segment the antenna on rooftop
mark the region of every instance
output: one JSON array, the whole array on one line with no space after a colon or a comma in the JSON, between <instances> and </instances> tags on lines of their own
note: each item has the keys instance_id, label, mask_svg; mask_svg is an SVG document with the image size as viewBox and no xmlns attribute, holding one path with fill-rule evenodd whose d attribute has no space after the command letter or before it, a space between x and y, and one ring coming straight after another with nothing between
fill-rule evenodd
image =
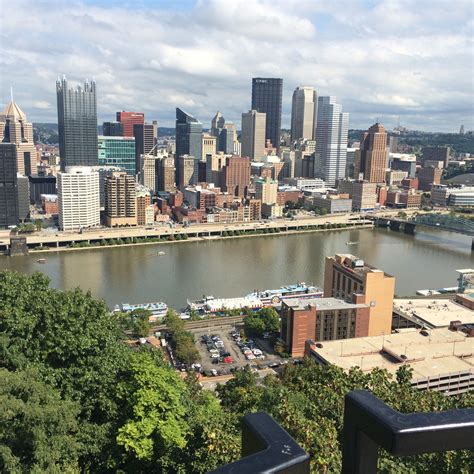
<instances>
[{"instance_id":1,"label":"antenna on rooftop","mask_svg":"<svg viewBox=\"0 0 474 474\"><path fill-rule=\"evenodd\" d=\"M13 86L10 87L11 98L11 102L13 102Z\"/></svg>"}]
</instances>

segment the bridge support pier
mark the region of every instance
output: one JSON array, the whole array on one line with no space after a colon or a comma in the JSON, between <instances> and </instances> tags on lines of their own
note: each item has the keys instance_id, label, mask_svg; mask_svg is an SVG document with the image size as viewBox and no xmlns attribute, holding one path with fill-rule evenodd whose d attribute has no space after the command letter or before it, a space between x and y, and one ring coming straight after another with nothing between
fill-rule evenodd
<instances>
[{"instance_id":1,"label":"bridge support pier","mask_svg":"<svg viewBox=\"0 0 474 474\"><path fill-rule=\"evenodd\" d=\"M471 251L474 251L474 239L473 237L471 244Z\"/></svg>"},{"instance_id":2,"label":"bridge support pier","mask_svg":"<svg viewBox=\"0 0 474 474\"><path fill-rule=\"evenodd\" d=\"M404 225L404 233L407 234L413 235L415 234L415 230L416 224L414 224L406 222Z\"/></svg>"},{"instance_id":3,"label":"bridge support pier","mask_svg":"<svg viewBox=\"0 0 474 474\"><path fill-rule=\"evenodd\" d=\"M389 225L391 230L394 231L399 231L401 226L401 223L396 221L390 221L390 223Z\"/></svg>"}]
</instances>

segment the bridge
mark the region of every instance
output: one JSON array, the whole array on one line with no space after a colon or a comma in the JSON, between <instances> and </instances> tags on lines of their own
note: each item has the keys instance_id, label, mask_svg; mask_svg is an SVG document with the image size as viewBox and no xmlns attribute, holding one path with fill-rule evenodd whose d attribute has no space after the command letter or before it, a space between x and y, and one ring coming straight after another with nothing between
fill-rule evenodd
<instances>
[{"instance_id":1,"label":"bridge","mask_svg":"<svg viewBox=\"0 0 474 474\"><path fill-rule=\"evenodd\" d=\"M404 233L413 235L417 226L423 226L445 230L473 237L471 248L474 252L474 221L457 216L453 216L449 214L433 214L419 214L415 216L405 218L397 217L382 217L374 216L372 219L376 227L390 227L391 230L396 231L403 230Z\"/></svg>"}]
</instances>

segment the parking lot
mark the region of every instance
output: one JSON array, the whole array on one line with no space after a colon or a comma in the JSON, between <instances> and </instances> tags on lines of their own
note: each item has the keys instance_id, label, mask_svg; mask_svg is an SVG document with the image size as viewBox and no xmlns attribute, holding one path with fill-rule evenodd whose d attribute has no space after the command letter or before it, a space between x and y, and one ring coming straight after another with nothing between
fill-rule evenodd
<instances>
[{"instance_id":1,"label":"parking lot","mask_svg":"<svg viewBox=\"0 0 474 474\"><path fill-rule=\"evenodd\" d=\"M234 370L249 365L254 369L258 370L278 365L282 362L281 358L270 351L269 346L264 343L268 341L256 340L240 339L239 334L239 328L231 329L222 329L193 331L196 341L196 346L201 357L202 372L206 375L211 376L229 375Z\"/></svg>"}]
</instances>

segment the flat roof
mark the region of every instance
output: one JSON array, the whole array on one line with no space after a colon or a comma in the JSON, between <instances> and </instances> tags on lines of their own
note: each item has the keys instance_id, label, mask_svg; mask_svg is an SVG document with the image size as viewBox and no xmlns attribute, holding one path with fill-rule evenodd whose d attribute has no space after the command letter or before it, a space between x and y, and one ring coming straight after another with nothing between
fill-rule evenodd
<instances>
[{"instance_id":1,"label":"flat roof","mask_svg":"<svg viewBox=\"0 0 474 474\"><path fill-rule=\"evenodd\" d=\"M365 372L378 368L385 369L393 375L401 365L410 365L413 370L413 381L446 374L474 370L472 360L474 352L474 338L467 337L464 333L452 331L445 328L426 330L427 336L415 329L409 330L384 336L377 336L331 341L323 341L312 347L312 352L322 360L330 364L336 365L346 370L356 366Z\"/></svg>"},{"instance_id":2,"label":"flat roof","mask_svg":"<svg viewBox=\"0 0 474 474\"><path fill-rule=\"evenodd\" d=\"M315 306L318 311L326 310L353 309L364 308L369 306L365 304L354 304L345 302L344 300L331 297L325 298L300 298L296 297L294 298L289 298L284 300L283 303L288 306L292 307L293 309L300 310L306 309L310 305Z\"/></svg>"},{"instance_id":3,"label":"flat roof","mask_svg":"<svg viewBox=\"0 0 474 474\"><path fill-rule=\"evenodd\" d=\"M474 311L460 304L448 299L394 299L393 305L393 309L410 317L414 317L424 322L433 327L448 327L452 321L460 321L464 324L470 323L474 323Z\"/></svg>"}]
</instances>

